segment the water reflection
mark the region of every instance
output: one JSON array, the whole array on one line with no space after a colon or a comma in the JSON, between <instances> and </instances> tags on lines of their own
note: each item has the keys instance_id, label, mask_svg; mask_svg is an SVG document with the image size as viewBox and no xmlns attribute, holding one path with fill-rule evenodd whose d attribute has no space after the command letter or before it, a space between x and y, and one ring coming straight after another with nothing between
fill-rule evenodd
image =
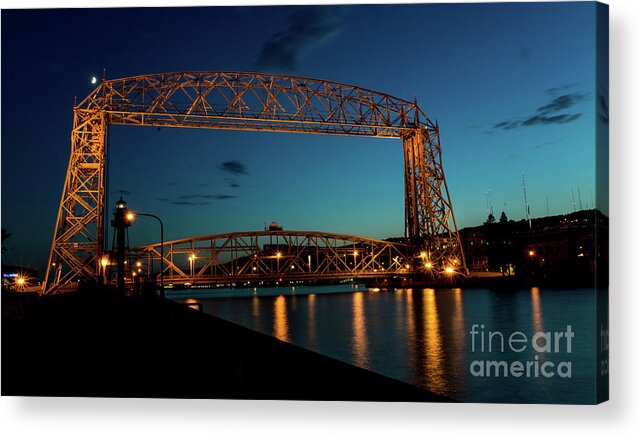
<instances>
[{"instance_id":1,"label":"water reflection","mask_svg":"<svg viewBox=\"0 0 642 438\"><path fill-rule=\"evenodd\" d=\"M540 290L538 287L532 287L530 291L531 293L532 319L534 332L540 332L544 331L543 322L543 317L541 309L541 305Z\"/></svg>"},{"instance_id":2,"label":"water reflection","mask_svg":"<svg viewBox=\"0 0 642 438\"><path fill-rule=\"evenodd\" d=\"M285 298L282 294L274 299L273 324L273 333L276 338L286 342L290 342L289 328L288 324L287 313L287 303Z\"/></svg>"},{"instance_id":3,"label":"water reflection","mask_svg":"<svg viewBox=\"0 0 642 438\"><path fill-rule=\"evenodd\" d=\"M352 341L354 362L358 366L366 368L369 364L369 357L367 333L363 299L364 299L364 292L355 292L353 296L353 337Z\"/></svg>"},{"instance_id":4,"label":"water reflection","mask_svg":"<svg viewBox=\"0 0 642 438\"><path fill-rule=\"evenodd\" d=\"M434 289L423 289L422 294L423 318L424 358L423 368L425 376L429 379L427 383L430 389L443 394L447 388L447 382L445 376L445 359L442 344L442 336L439 324L439 317Z\"/></svg>"},{"instance_id":5,"label":"water reflection","mask_svg":"<svg viewBox=\"0 0 642 438\"><path fill-rule=\"evenodd\" d=\"M260 330L260 304L261 302L258 296L254 296L252 299L251 303L252 325L253 329L256 330Z\"/></svg>"},{"instance_id":6,"label":"water reflection","mask_svg":"<svg viewBox=\"0 0 642 438\"><path fill-rule=\"evenodd\" d=\"M199 299L205 311L272 335L280 340L287 341L456 399L474 402L492 401L496 402L517 401L530 402L585 403L593 398L596 390L594 377L595 293L592 289L550 291L531 287L523 289L506 291L483 289L403 289L395 291L355 291L351 289L349 294L329 294L322 292L304 296L297 291L297 299L287 291L285 296L259 296L240 298ZM573 379L491 379L471 377L469 367L473 359L533 360L532 348L521 354L479 354L471 352L469 329L473 323L486 324L486 331L497 331L507 336L515 330L531 333L572 325L576 333L573 346ZM540 363L547 356L539 353Z\"/></svg>"},{"instance_id":7,"label":"water reflection","mask_svg":"<svg viewBox=\"0 0 642 438\"><path fill-rule=\"evenodd\" d=\"M467 365L467 354L468 350L467 343L467 334L462 293L462 289L458 288L453 290L454 306L451 329L452 342L448 343L454 347L448 356L454 362L449 366L449 370L466 369ZM452 373L449 379L460 379L465 380L467 374Z\"/></svg>"},{"instance_id":8,"label":"water reflection","mask_svg":"<svg viewBox=\"0 0 642 438\"><path fill-rule=\"evenodd\" d=\"M308 337L312 348L317 350L318 346L317 337L316 312L316 294L309 294L308 297L308 304L307 308L308 316Z\"/></svg>"},{"instance_id":9,"label":"water reflection","mask_svg":"<svg viewBox=\"0 0 642 438\"><path fill-rule=\"evenodd\" d=\"M409 366L411 370L415 370L418 368L417 361L417 355L412 353L417 351L416 325L415 322L415 313L413 295L413 289L404 289L406 309L406 347L408 355Z\"/></svg>"}]
</instances>

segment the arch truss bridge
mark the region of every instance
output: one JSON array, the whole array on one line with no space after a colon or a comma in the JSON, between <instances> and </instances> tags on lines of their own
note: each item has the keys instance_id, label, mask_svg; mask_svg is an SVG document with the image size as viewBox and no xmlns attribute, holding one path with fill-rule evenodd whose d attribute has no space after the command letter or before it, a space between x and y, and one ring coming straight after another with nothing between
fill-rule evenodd
<instances>
[{"instance_id":1,"label":"arch truss bridge","mask_svg":"<svg viewBox=\"0 0 642 438\"><path fill-rule=\"evenodd\" d=\"M270 74L225 72L179 72L137 76L103 81L79 104L74 106L73 128L71 134L71 153L61 198L43 291L47 293L83 278L97 276L101 270L100 261L106 249L105 168L107 152L107 130L110 125L198 128L340 135L401 139L403 155L403 175L405 186L405 235L409 242L424 248L440 269L460 260L460 271L465 272L464 258L443 170L438 126L429 119L416 103L355 86L315 79Z\"/></svg>"},{"instance_id":2,"label":"arch truss bridge","mask_svg":"<svg viewBox=\"0 0 642 438\"><path fill-rule=\"evenodd\" d=\"M268 282L387 278L420 272L429 273L432 266L429 262L426 254L417 254L414 246L350 235L305 231L280 231L240 232L189 238L171 241L164 244L163 264L165 282L169 284L192 284L251 283ZM147 275L153 275L161 257L160 243L131 249L129 256L130 272L143 278ZM135 279L129 274L127 281Z\"/></svg>"}]
</instances>

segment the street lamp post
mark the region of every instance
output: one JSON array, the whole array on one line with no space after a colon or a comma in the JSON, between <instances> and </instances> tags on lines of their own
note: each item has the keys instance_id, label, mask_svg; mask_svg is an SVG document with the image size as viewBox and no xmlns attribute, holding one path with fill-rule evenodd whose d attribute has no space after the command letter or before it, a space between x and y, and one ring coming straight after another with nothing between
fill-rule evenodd
<instances>
[{"instance_id":1,"label":"street lamp post","mask_svg":"<svg viewBox=\"0 0 642 438\"><path fill-rule=\"evenodd\" d=\"M162 220L157 216L152 214L144 213L134 213L131 218L132 221L135 216L141 216L150 217L155 219L159 222L160 226L160 240L161 238L160 247L160 294L161 298L165 298L164 287L164 266L163 268L164 260L164 228Z\"/></svg>"}]
</instances>

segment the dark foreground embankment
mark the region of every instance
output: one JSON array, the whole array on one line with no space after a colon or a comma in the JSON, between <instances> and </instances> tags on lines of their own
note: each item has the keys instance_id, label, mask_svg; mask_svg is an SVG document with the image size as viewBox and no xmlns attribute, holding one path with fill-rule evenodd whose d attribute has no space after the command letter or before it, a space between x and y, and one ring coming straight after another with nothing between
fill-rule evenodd
<instances>
[{"instance_id":1,"label":"dark foreground embankment","mask_svg":"<svg viewBox=\"0 0 642 438\"><path fill-rule=\"evenodd\" d=\"M2 395L120 397L283 399L388 401L453 401L415 387L312 352L167 300L139 297L121 298L88 294L38 298L2 294Z\"/></svg>"}]
</instances>

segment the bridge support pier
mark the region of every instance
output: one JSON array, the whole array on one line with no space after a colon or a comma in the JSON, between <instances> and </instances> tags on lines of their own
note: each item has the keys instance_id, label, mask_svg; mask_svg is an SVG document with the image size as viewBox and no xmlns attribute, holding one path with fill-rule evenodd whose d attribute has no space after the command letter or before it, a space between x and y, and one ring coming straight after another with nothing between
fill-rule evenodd
<instances>
[{"instance_id":1,"label":"bridge support pier","mask_svg":"<svg viewBox=\"0 0 642 438\"><path fill-rule=\"evenodd\" d=\"M432 275L439 275L443 273L467 273L464 256L458 233L449 193L446 184L441 159L441 151L438 126L431 130L424 127L407 129L402 132L405 172L404 170L405 214L406 224L405 235L411 243L422 246L426 253L424 265Z\"/></svg>"},{"instance_id":2,"label":"bridge support pier","mask_svg":"<svg viewBox=\"0 0 642 438\"><path fill-rule=\"evenodd\" d=\"M71 135L71 153L55 228L53 241L49 257L43 290L43 294L49 292L52 287L78 280L83 277L94 277L100 274L100 258L104 249L104 205L106 146L105 147L107 125L105 111L75 109L73 127Z\"/></svg>"}]
</instances>

